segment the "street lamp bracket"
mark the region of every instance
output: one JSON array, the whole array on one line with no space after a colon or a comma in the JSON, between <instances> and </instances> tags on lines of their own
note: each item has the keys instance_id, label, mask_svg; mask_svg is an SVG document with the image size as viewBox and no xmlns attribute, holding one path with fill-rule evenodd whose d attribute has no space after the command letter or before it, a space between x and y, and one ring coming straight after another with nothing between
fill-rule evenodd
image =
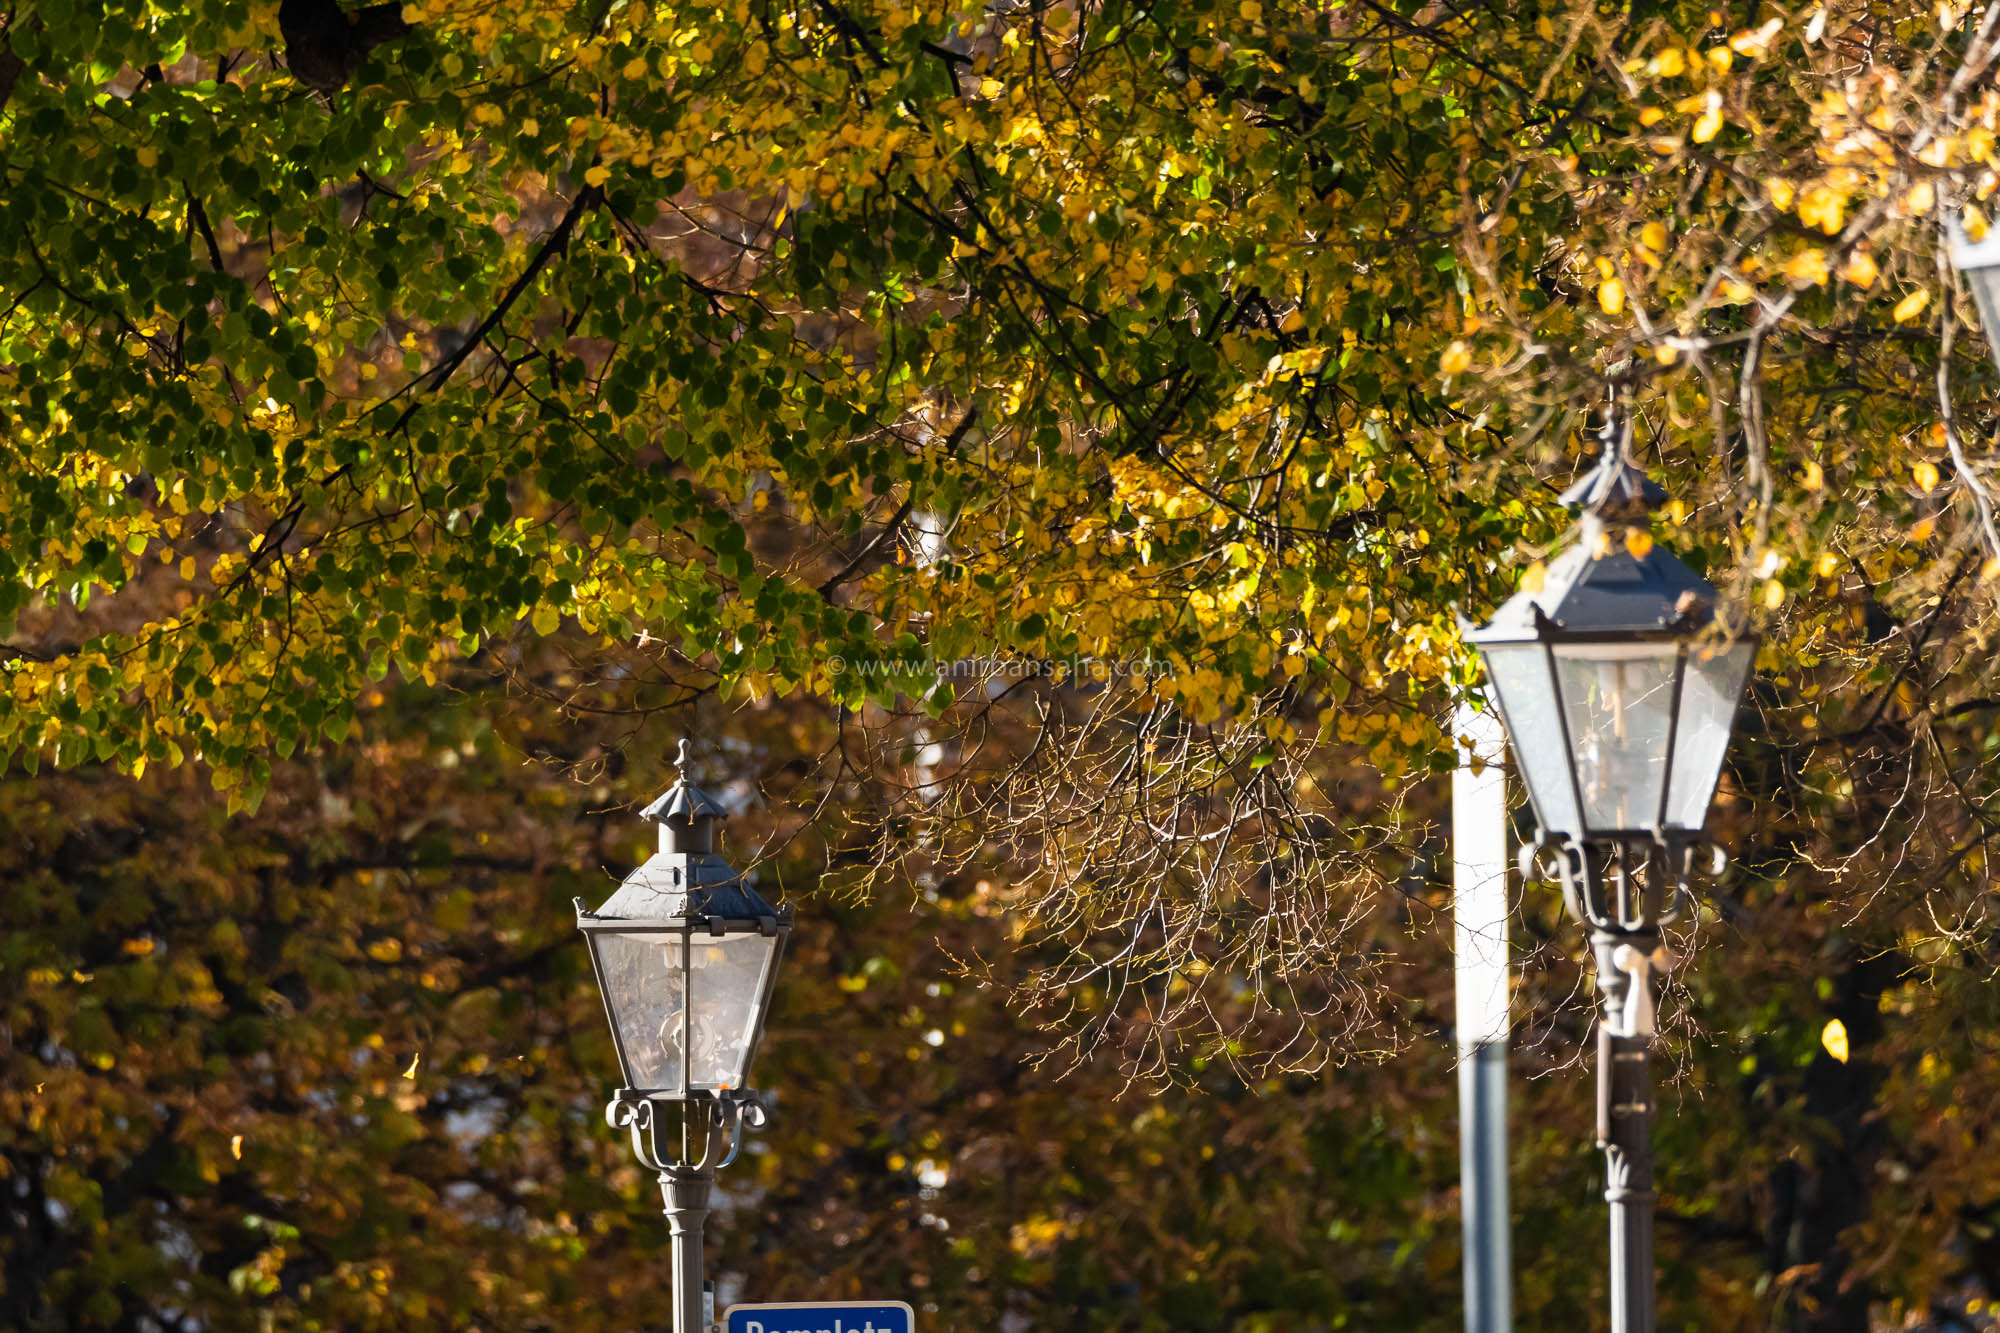
<instances>
[{"instance_id":1,"label":"street lamp bracket","mask_svg":"<svg viewBox=\"0 0 2000 1333\"><path fill-rule=\"evenodd\" d=\"M1521 846L1518 864L1523 880L1552 880L1559 883L1572 918L1596 931L1622 935L1649 934L1675 921L1693 900L1692 884L1705 847L1708 878L1717 878L1727 869L1728 857L1722 846L1662 829L1650 837L1582 841L1572 838L1547 838Z\"/></svg>"},{"instance_id":2,"label":"street lamp bracket","mask_svg":"<svg viewBox=\"0 0 2000 1333\"><path fill-rule=\"evenodd\" d=\"M712 1172L730 1165L739 1153L744 1128L761 1129L770 1123L769 1107L754 1089L732 1089L719 1092L697 1089L683 1096L659 1096L621 1087L605 1107L605 1118L610 1128L629 1130L634 1154L645 1168L663 1176ZM663 1141L662 1128L669 1118L663 1113L668 1105L678 1105L681 1115L679 1151L674 1150L672 1129Z\"/></svg>"}]
</instances>

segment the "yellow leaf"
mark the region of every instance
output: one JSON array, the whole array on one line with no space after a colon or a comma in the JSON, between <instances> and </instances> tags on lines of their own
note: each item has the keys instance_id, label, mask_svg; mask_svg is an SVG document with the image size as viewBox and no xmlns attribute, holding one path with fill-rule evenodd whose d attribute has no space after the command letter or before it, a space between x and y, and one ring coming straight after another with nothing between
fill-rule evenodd
<instances>
[{"instance_id":1,"label":"yellow leaf","mask_svg":"<svg viewBox=\"0 0 2000 1333\"><path fill-rule=\"evenodd\" d=\"M1927 493L1935 489L1939 480L1939 474L1936 464L1924 459L1915 464L1912 469L1913 475L1918 485Z\"/></svg>"},{"instance_id":2,"label":"yellow leaf","mask_svg":"<svg viewBox=\"0 0 2000 1333\"><path fill-rule=\"evenodd\" d=\"M1773 177L1765 182L1766 193L1774 205L1782 211L1790 211L1795 198L1795 190L1791 183L1781 178Z\"/></svg>"},{"instance_id":3,"label":"yellow leaf","mask_svg":"<svg viewBox=\"0 0 2000 1333\"><path fill-rule=\"evenodd\" d=\"M1910 216L1923 216L1929 213L1935 205L1935 189L1929 181L1922 181L1913 187L1905 196L1902 202L1903 210Z\"/></svg>"},{"instance_id":4,"label":"yellow leaf","mask_svg":"<svg viewBox=\"0 0 2000 1333\"><path fill-rule=\"evenodd\" d=\"M1696 122L1692 130L1691 137L1695 143L1706 143L1715 138L1723 125L1723 117L1719 106L1711 104L1709 108Z\"/></svg>"},{"instance_id":5,"label":"yellow leaf","mask_svg":"<svg viewBox=\"0 0 2000 1333\"><path fill-rule=\"evenodd\" d=\"M1817 248L1809 248L1796 254L1786 263L1784 270L1785 276L1795 284L1817 286L1826 284L1829 274L1825 252Z\"/></svg>"},{"instance_id":6,"label":"yellow leaf","mask_svg":"<svg viewBox=\"0 0 2000 1333\"><path fill-rule=\"evenodd\" d=\"M1472 363L1471 349L1464 341L1454 341L1447 347L1440 360L1440 370L1447 375L1456 375L1468 369Z\"/></svg>"},{"instance_id":7,"label":"yellow leaf","mask_svg":"<svg viewBox=\"0 0 2000 1333\"><path fill-rule=\"evenodd\" d=\"M1842 561L1838 553L1830 550L1822 554L1816 566L1816 571L1820 578L1831 578L1840 568Z\"/></svg>"},{"instance_id":8,"label":"yellow leaf","mask_svg":"<svg viewBox=\"0 0 2000 1333\"><path fill-rule=\"evenodd\" d=\"M1641 230L1641 242L1650 249L1657 251L1664 249L1667 245L1668 237L1665 227L1657 220L1645 224Z\"/></svg>"},{"instance_id":9,"label":"yellow leaf","mask_svg":"<svg viewBox=\"0 0 2000 1333\"><path fill-rule=\"evenodd\" d=\"M1928 290L1920 289L1904 297L1892 311L1892 316L1897 323L1908 323L1921 314L1928 304L1930 298Z\"/></svg>"},{"instance_id":10,"label":"yellow leaf","mask_svg":"<svg viewBox=\"0 0 2000 1333\"><path fill-rule=\"evenodd\" d=\"M1239 9L1240 16L1247 21L1255 22L1261 19L1263 11L1261 3L1257 0L1244 0Z\"/></svg>"},{"instance_id":11,"label":"yellow leaf","mask_svg":"<svg viewBox=\"0 0 2000 1333\"><path fill-rule=\"evenodd\" d=\"M232 1136L230 1147L232 1157L237 1160L241 1160L244 1135L239 1134Z\"/></svg>"},{"instance_id":12,"label":"yellow leaf","mask_svg":"<svg viewBox=\"0 0 2000 1333\"><path fill-rule=\"evenodd\" d=\"M1879 270L1871 255L1864 251L1856 251L1849 258L1843 268L1842 276L1848 281L1865 290L1871 287L1879 275Z\"/></svg>"},{"instance_id":13,"label":"yellow leaf","mask_svg":"<svg viewBox=\"0 0 2000 1333\"><path fill-rule=\"evenodd\" d=\"M150 169L157 165L158 157L157 151L149 145L137 150L136 157L139 164L142 168Z\"/></svg>"},{"instance_id":14,"label":"yellow leaf","mask_svg":"<svg viewBox=\"0 0 2000 1333\"><path fill-rule=\"evenodd\" d=\"M402 1073L403 1078L409 1080L415 1080L421 1057L419 1053L414 1055L409 1065Z\"/></svg>"},{"instance_id":15,"label":"yellow leaf","mask_svg":"<svg viewBox=\"0 0 2000 1333\"><path fill-rule=\"evenodd\" d=\"M1649 106L1641 110L1639 118L1641 126L1650 127L1658 123L1664 118L1665 113L1661 108Z\"/></svg>"},{"instance_id":16,"label":"yellow leaf","mask_svg":"<svg viewBox=\"0 0 2000 1333\"><path fill-rule=\"evenodd\" d=\"M1624 542L1625 548L1634 559L1643 560L1653 548L1654 543L1650 533L1644 529L1635 527L1627 530Z\"/></svg>"},{"instance_id":17,"label":"yellow leaf","mask_svg":"<svg viewBox=\"0 0 2000 1333\"><path fill-rule=\"evenodd\" d=\"M545 636L555 633L561 622L561 615L556 607L545 603L536 607L533 613L532 622L536 633Z\"/></svg>"},{"instance_id":18,"label":"yellow leaf","mask_svg":"<svg viewBox=\"0 0 2000 1333\"><path fill-rule=\"evenodd\" d=\"M609 173L607 168L602 165L595 165L588 168L585 173L586 184L593 187L601 187L608 181Z\"/></svg>"},{"instance_id":19,"label":"yellow leaf","mask_svg":"<svg viewBox=\"0 0 2000 1333\"><path fill-rule=\"evenodd\" d=\"M1785 587L1775 579L1765 584L1762 599L1766 608L1775 611L1782 607L1786 596Z\"/></svg>"},{"instance_id":20,"label":"yellow leaf","mask_svg":"<svg viewBox=\"0 0 2000 1333\"><path fill-rule=\"evenodd\" d=\"M1545 585L1546 571L1544 563L1537 560L1524 571L1520 585L1521 590L1534 594L1540 592Z\"/></svg>"},{"instance_id":21,"label":"yellow leaf","mask_svg":"<svg viewBox=\"0 0 2000 1333\"><path fill-rule=\"evenodd\" d=\"M1685 71L1685 59L1680 48L1668 48L1660 53L1652 62L1654 72L1664 77L1676 77Z\"/></svg>"},{"instance_id":22,"label":"yellow leaf","mask_svg":"<svg viewBox=\"0 0 2000 1333\"><path fill-rule=\"evenodd\" d=\"M1822 1045L1829 1055L1837 1061L1844 1064L1848 1062L1850 1051L1849 1037L1843 1022L1837 1018L1829 1020L1822 1029L1821 1038Z\"/></svg>"},{"instance_id":23,"label":"yellow leaf","mask_svg":"<svg viewBox=\"0 0 2000 1333\"><path fill-rule=\"evenodd\" d=\"M1825 235L1838 234L1844 222L1846 200L1840 193L1824 185L1816 185L1808 190L1798 202L1798 215L1805 224L1818 227Z\"/></svg>"},{"instance_id":24,"label":"yellow leaf","mask_svg":"<svg viewBox=\"0 0 2000 1333\"><path fill-rule=\"evenodd\" d=\"M1295 333L1304 327L1305 321L1301 311L1294 309L1285 316L1281 322L1280 327L1281 331L1287 333Z\"/></svg>"},{"instance_id":25,"label":"yellow leaf","mask_svg":"<svg viewBox=\"0 0 2000 1333\"><path fill-rule=\"evenodd\" d=\"M1806 490L1820 490L1824 484L1823 467L1816 461L1809 461L1806 465L1803 483Z\"/></svg>"},{"instance_id":26,"label":"yellow leaf","mask_svg":"<svg viewBox=\"0 0 2000 1333\"><path fill-rule=\"evenodd\" d=\"M1625 302L1625 291L1621 281L1615 277L1607 279L1600 284L1597 294L1599 303L1606 314L1615 316L1622 312Z\"/></svg>"}]
</instances>

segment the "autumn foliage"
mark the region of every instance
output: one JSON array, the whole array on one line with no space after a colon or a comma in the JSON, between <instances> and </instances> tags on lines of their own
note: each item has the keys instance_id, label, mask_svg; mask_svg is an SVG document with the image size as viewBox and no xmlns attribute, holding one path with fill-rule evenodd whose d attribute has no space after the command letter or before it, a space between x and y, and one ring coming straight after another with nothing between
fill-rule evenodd
<instances>
[{"instance_id":1,"label":"autumn foliage","mask_svg":"<svg viewBox=\"0 0 2000 1333\"><path fill-rule=\"evenodd\" d=\"M742 797L741 855L803 899L802 944L764 1069L782 1110L715 1233L721 1271L755 1294L911 1294L935 1327L1288 1330L1452 1325L1454 1179L1440 801L1473 668L1457 637L1565 539L1559 495L1606 411L1630 413L1641 460L1675 496L1655 533L1749 610L1765 643L1714 823L1740 867L1672 942L1661 1241L1666 1327L1911 1328L2000 1291L2000 1160L1991 1151L1994 771L1995 369L1949 243L1996 222L1995 6L1010 1L969 9L864 1L366 6L309 0L92 8L24 0L0 19L0 746L8 890L0 906L0 1310L20 1328L633 1327L659 1308L650 1191L595 1118L609 1063L567 903L630 862L671 740L697 731ZM1587 1103L1579 942L1542 886L1522 886L1524 1130L1517 1138L1524 1322L1580 1328L1601 1308Z\"/></svg>"}]
</instances>

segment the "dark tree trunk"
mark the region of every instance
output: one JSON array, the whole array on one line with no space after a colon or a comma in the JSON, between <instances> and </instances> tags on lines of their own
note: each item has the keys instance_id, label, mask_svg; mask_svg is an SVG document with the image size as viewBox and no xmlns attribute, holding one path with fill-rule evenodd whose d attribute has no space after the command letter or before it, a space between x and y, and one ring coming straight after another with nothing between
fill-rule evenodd
<instances>
[{"instance_id":1,"label":"dark tree trunk","mask_svg":"<svg viewBox=\"0 0 2000 1333\"><path fill-rule=\"evenodd\" d=\"M1840 976L1830 1016L1840 1019L1849 1034L1850 1056L1845 1064L1822 1050L1803 1074L1804 1109L1821 1130L1815 1142L1801 1145L1799 1156L1779 1169L1772 1182L1776 1202L1771 1230L1771 1266L1776 1273L1791 1275L1785 1326L1789 1333L1869 1333L1870 1284L1852 1277L1853 1256L1842 1246L1843 1231L1866 1218L1869 1206L1868 1185L1879 1137L1870 1118L1880 1073L1864 1056L1882 1030L1877 1001L1901 970L1902 960L1890 954L1853 962Z\"/></svg>"}]
</instances>

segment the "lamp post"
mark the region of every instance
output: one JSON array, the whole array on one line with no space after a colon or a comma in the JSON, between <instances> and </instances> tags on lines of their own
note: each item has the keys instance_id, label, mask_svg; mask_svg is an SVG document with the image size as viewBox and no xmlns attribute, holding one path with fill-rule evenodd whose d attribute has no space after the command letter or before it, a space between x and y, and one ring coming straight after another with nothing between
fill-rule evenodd
<instances>
[{"instance_id":1,"label":"lamp post","mask_svg":"<svg viewBox=\"0 0 2000 1333\"><path fill-rule=\"evenodd\" d=\"M702 1333L706 1325L701 1240L716 1171L735 1159L744 1126L762 1127L767 1114L746 1078L767 1015L782 948L792 926L791 909L775 909L714 850L714 826L726 812L689 780L690 745L683 739L679 755L680 781L641 813L660 825L659 848L594 913L576 899L577 915L603 996L624 1081L606 1108L607 1123L630 1131L635 1156L660 1179L671 1231L674 1272L674 1333Z\"/></svg>"},{"instance_id":2,"label":"lamp post","mask_svg":"<svg viewBox=\"0 0 2000 1333\"><path fill-rule=\"evenodd\" d=\"M1551 561L1539 588L1524 588L1499 609L1489 624L1464 633L1479 651L1539 824L1537 839L1520 853L1524 878L1551 859L1570 913L1590 931L1600 994L1597 1138L1606 1155L1611 1238L1611 1326L1615 1333L1654 1333L1652 1113L1649 1055L1654 1026L1654 977L1669 962L1658 935L1685 901L1739 702L1756 655L1756 637L1731 631L1716 617L1716 589L1650 539L1650 515L1666 494L1629 460L1630 426L1613 422L1598 466L1561 498L1581 515L1581 543ZM1721 849L1713 849L1711 874L1722 869Z\"/></svg>"}]
</instances>

